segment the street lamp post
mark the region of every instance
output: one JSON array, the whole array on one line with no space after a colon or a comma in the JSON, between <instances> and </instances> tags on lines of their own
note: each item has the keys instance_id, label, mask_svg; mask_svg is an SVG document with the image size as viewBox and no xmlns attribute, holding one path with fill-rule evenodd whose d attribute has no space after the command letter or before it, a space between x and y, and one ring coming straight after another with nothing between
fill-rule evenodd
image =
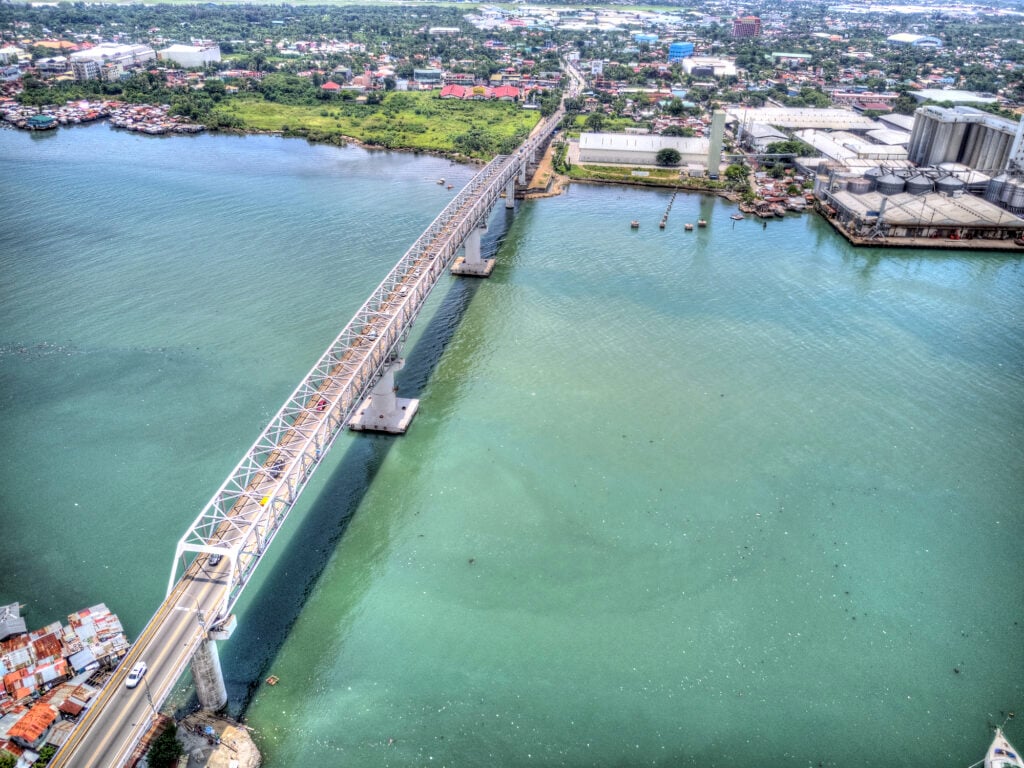
<instances>
[{"instance_id":1,"label":"street lamp post","mask_svg":"<svg viewBox=\"0 0 1024 768\"><path fill-rule=\"evenodd\" d=\"M151 691L148 682L148 680L144 675L142 679L144 684L145 689L145 693L147 701L152 711L153 717L155 718L159 716L158 711L155 706L151 695Z\"/></svg>"}]
</instances>

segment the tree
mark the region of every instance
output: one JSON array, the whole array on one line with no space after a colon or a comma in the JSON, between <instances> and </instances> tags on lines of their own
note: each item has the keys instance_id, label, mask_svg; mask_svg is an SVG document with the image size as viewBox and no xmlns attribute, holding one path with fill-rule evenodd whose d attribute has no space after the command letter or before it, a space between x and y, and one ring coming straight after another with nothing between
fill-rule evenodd
<instances>
[{"instance_id":1,"label":"tree","mask_svg":"<svg viewBox=\"0 0 1024 768\"><path fill-rule=\"evenodd\" d=\"M695 135L694 129L689 127L683 126L671 125L662 130L662 135L669 136L692 137Z\"/></svg>"},{"instance_id":2,"label":"tree","mask_svg":"<svg viewBox=\"0 0 1024 768\"><path fill-rule=\"evenodd\" d=\"M730 181L737 182L746 180L748 173L746 167L740 164L731 164L726 168L725 175L726 179Z\"/></svg>"},{"instance_id":3,"label":"tree","mask_svg":"<svg viewBox=\"0 0 1024 768\"><path fill-rule=\"evenodd\" d=\"M47 744L39 750L37 759L33 764L33 768L44 768L50 761L58 749L54 745Z\"/></svg>"},{"instance_id":4,"label":"tree","mask_svg":"<svg viewBox=\"0 0 1024 768\"><path fill-rule=\"evenodd\" d=\"M11 753L5 750L0 750L0 768L15 768L18 759Z\"/></svg>"},{"instance_id":5,"label":"tree","mask_svg":"<svg viewBox=\"0 0 1024 768\"><path fill-rule=\"evenodd\" d=\"M679 151L669 146L658 151L656 158L656 163L660 166L675 166L679 164L682 158L682 157Z\"/></svg>"},{"instance_id":6,"label":"tree","mask_svg":"<svg viewBox=\"0 0 1024 768\"><path fill-rule=\"evenodd\" d=\"M596 132L600 132L604 126L605 120L605 115L600 112L595 112L590 114L589 114L585 120L584 127L588 130Z\"/></svg>"},{"instance_id":7,"label":"tree","mask_svg":"<svg viewBox=\"0 0 1024 768\"><path fill-rule=\"evenodd\" d=\"M153 768L170 768L185 751L176 736L177 732L176 724L172 721L162 733L154 740L148 752L148 764Z\"/></svg>"}]
</instances>

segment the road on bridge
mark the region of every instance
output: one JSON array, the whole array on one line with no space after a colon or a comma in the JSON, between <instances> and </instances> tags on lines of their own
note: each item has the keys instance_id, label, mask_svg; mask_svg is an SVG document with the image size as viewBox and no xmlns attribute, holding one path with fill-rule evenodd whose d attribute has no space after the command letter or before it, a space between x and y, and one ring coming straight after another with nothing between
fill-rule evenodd
<instances>
[{"instance_id":1,"label":"road on bridge","mask_svg":"<svg viewBox=\"0 0 1024 768\"><path fill-rule=\"evenodd\" d=\"M205 557L196 561L171 595L166 599L114 674L87 711L69 740L49 764L54 767L97 768L123 764L132 748L149 728L157 710L156 704L163 702L180 677L205 634L202 624L222 600L226 589L229 564L226 560L213 567ZM139 660L147 662L148 670L139 685L131 690L125 686L125 677Z\"/></svg>"}]
</instances>

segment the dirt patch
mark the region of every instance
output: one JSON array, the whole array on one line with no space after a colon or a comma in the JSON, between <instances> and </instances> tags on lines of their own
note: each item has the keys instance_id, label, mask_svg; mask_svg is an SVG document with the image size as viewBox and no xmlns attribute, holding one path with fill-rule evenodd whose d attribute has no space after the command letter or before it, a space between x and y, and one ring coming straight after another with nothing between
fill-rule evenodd
<instances>
[{"instance_id":1,"label":"dirt patch","mask_svg":"<svg viewBox=\"0 0 1024 768\"><path fill-rule=\"evenodd\" d=\"M187 768L259 768L261 757L247 727L228 718L203 712L199 712L187 716L178 722L178 739L182 744L188 757Z\"/></svg>"}]
</instances>

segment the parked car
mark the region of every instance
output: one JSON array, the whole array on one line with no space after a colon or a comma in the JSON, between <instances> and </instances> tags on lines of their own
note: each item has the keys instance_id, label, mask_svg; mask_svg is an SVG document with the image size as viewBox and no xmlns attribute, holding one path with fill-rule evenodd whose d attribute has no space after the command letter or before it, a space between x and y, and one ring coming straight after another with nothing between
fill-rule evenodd
<instances>
[{"instance_id":1,"label":"parked car","mask_svg":"<svg viewBox=\"0 0 1024 768\"><path fill-rule=\"evenodd\" d=\"M147 671L147 664L143 661L139 661L131 670L128 675L125 683L127 688L133 688L137 686Z\"/></svg>"},{"instance_id":2,"label":"parked car","mask_svg":"<svg viewBox=\"0 0 1024 768\"><path fill-rule=\"evenodd\" d=\"M218 554L211 554L209 557L208 562L210 566L217 566L221 561L224 555Z\"/></svg>"}]
</instances>

